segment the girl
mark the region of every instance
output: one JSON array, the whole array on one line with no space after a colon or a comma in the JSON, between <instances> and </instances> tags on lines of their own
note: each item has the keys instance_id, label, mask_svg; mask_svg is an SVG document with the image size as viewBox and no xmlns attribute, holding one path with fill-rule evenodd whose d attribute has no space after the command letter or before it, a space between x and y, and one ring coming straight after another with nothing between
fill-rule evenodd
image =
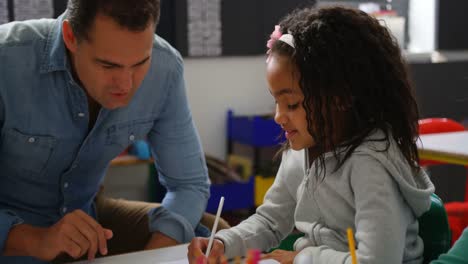
<instances>
[{"instance_id":1,"label":"girl","mask_svg":"<svg viewBox=\"0 0 468 264\"><path fill-rule=\"evenodd\" d=\"M276 102L275 121L284 129L288 147L283 153L282 162L274 183L256 213L236 227L218 232L210 256L216 257L224 254L228 257L244 255L249 248L269 249L278 245L295 227L305 235L294 243L295 252L275 251L265 256L287 264L304 257L315 263L351 263L345 230L351 226L355 232L358 262L362 264L371 263L422 263L423 243L418 236L418 217L430 208L430 196L434 188L428 177L418 166L418 153L416 148L418 112L405 64L397 44L386 29L374 18L361 11L339 7L328 8L298 10L287 16L273 34L268 46L267 75L270 91ZM188 255L191 263L207 249L207 238L195 238L190 245Z\"/></svg>"}]
</instances>

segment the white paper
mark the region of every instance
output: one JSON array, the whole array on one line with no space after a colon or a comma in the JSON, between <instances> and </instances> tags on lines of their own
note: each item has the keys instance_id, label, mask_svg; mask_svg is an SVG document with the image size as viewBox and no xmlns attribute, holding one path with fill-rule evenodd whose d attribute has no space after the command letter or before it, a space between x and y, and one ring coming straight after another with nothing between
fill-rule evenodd
<instances>
[{"instance_id":1,"label":"white paper","mask_svg":"<svg viewBox=\"0 0 468 264\"><path fill-rule=\"evenodd\" d=\"M104 258L98 258L93 261L82 261L70 263L68 264L122 264L127 263L148 264L156 264L154 263L163 264L187 264L189 263L187 258L186 257L182 259L171 261L158 261L158 258L145 257L141 258L137 257L131 258L122 257L118 258L114 257L106 257Z\"/></svg>"},{"instance_id":2,"label":"white paper","mask_svg":"<svg viewBox=\"0 0 468 264\"><path fill-rule=\"evenodd\" d=\"M120 264L129 263L148 264L152 264L156 263L161 264L189 264L188 259L185 257L177 260L169 261L158 261L158 258L144 257L140 257L126 258L124 254L120 257L115 257L99 258L92 261L87 261L75 262L72 264ZM264 260L259 261L259 264L280 264L275 260L270 259Z\"/></svg>"},{"instance_id":3,"label":"white paper","mask_svg":"<svg viewBox=\"0 0 468 264\"><path fill-rule=\"evenodd\" d=\"M173 261L161 262L163 264L187 264L189 263L187 258L182 259Z\"/></svg>"},{"instance_id":4,"label":"white paper","mask_svg":"<svg viewBox=\"0 0 468 264\"><path fill-rule=\"evenodd\" d=\"M8 6L7 3L9 1L4 0L0 0L0 24L1 24L9 22Z\"/></svg>"},{"instance_id":5,"label":"white paper","mask_svg":"<svg viewBox=\"0 0 468 264\"><path fill-rule=\"evenodd\" d=\"M188 264L187 253L189 243L160 249L152 250L141 251L125 254L98 258L93 261L85 261L71 262L74 264L157 264ZM272 260L263 260L258 263L263 264L279 264L279 262Z\"/></svg>"},{"instance_id":6,"label":"white paper","mask_svg":"<svg viewBox=\"0 0 468 264\"><path fill-rule=\"evenodd\" d=\"M14 0L14 18L18 21L30 19L48 18L52 18L54 14L53 0ZM0 0L3 1L5 0Z\"/></svg>"},{"instance_id":7,"label":"white paper","mask_svg":"<svg viewBox=\"0 0 468 264\"><path fill-rule=\"evenodd\" d=\"M162 264L188 264L188 262L187 258L182 259L173 261L163 262L159 262ZM278 264L280 263L275 260L269 259L267 260L263 260L259 261L259 264Z\"/></svg>"}]
</instances>

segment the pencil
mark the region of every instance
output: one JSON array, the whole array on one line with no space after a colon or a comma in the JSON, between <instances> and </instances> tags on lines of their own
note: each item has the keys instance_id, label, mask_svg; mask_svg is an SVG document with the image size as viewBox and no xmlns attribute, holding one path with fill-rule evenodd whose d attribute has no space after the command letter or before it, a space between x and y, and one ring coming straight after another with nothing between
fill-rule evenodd
<instances>
[{"instance_id":1,"label":"pencil","mask_svg":"<svg viewBox=\"0 0 468 264\"><path fill-rule=\"evenodd\" d=\"M210 253L217 227L220 217L220 216L224 202L224 197L222 196L219 203L215 220L212 230L211 234L207 248L205 256L208 258Z\"/></svg>"},{"instance_id":2,"label":"pencil","mask_svg":"<svg viewBox=\"0 0 468 264\"><path fill-rule=\"evenodd\" d=\"M355 248L355 243L354 239L353 232L352 228L348 228L347 231L348 240L349 248L352 260L352 264L357 264L357 260Z\"/></svg>"}]
</instances>

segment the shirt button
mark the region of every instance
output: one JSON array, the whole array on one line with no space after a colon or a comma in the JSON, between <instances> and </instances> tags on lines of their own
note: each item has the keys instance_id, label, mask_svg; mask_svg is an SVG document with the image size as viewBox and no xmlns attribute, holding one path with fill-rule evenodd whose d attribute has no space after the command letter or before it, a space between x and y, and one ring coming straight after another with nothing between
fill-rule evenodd
<instances>
[{"instance_id":1,"label":"shirt button","mask_svg":"<svg viewBox=\"0 0 468 264\"><path fill-rule=\"evenodd\" d=\"M83 113L78 113L79 118L80 117L84 117L86 115Z\"/></svg>"},{"instance_id":2,"label":"shirt button","mask_svg":"<svg viewBox=\"0 0 468 264\"><path fill-rule=\"evenodd\" d=\"M66 213L67 211L67 207L63 207L62 210L63 213Z\"/></svg>"},{"instance_id":3,"label":"shirt button","mask_svg":"<svg viewBox=\"0 0 468 264\"><path fill-rule=\"evenodd\" d=\"M68 188L69 185L68 182L65 182L64 184L64 188Z\"/></svg>"},{"instance_id":4,"label":"shirt button","mask_svg":"<svg viewBox=\"0 0 468 264\"><path fill-rule=\"evenodd\" d=\"M35 138L34 137L30 137L28 140L29 143L34 143L35 142Z\"/></svg>"},{"instance_id":5,"label":"shirt button","mask_svg":"<svg viewBox=\"0 0 468 264\"><path fill-rule=\"evenodd\" d=\"M134 141L135 137L134 135L130 135L129 137L130 141Z\"/></svg>"}]
</instances>

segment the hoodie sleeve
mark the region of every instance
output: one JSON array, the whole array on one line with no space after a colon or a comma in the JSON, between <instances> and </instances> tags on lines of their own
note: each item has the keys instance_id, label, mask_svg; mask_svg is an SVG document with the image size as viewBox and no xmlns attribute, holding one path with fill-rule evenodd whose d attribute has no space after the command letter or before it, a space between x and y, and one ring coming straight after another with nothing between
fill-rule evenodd
<instances>
[{"instance_id":1,"label":"hoodie sleeve","mask_svg":"<svg viewBox=\"0 0 468 264\"><path fill-rule=\"evenodd\" d=\"M225 246L225 255L229 258L236 256L244 256L248 248L255 248L263 250L267 250L278 245L292 230L294 226L294 212L296 205L295 193L290 191L298 189L290 186L298 184L303 176L302 162L296 162L294 159L286 160L288 156L284 155L274 182L272 186L266 194L263 204L257 209L256 213L238 225L228 230L222 230L216 234L215 238L222 240Z\"/></svg>"},{"instance_id":2,"label":"hoodie sleeve","mask_svg":"<svg viewBox=\"0 0 468 264\"><path fill-rule=\"evenodd\" d=\"M372 157L362 156L352 158L346 168L354 196L355 210L355 218L354 225L358 263L363 264L377 263L386 264L402 263L403 259L408 260L422 261L423 245L422 241L417 234L418 230L418 223L413 211L403 197L398 185L394 178L379 161ZM351 264L350 253L337 251L324 245L317 247L309 247L302 250L299 255L305 255L315 263L344 263Z\"/></svg>"}]
</instances>

